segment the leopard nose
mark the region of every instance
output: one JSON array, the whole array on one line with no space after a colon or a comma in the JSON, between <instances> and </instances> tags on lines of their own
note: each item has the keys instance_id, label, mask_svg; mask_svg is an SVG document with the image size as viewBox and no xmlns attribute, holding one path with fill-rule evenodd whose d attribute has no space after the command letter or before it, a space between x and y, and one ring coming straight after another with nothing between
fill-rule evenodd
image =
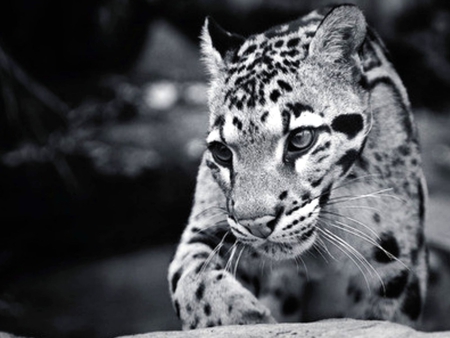
<instances>
[{"instance_id":1,"label":"leopard nose","mask_svg":"<svg viewBox=\"0 0 450 338\"><path fill-rule=\"evenodd\" d=\"M248 231L252 234L257 237L262 238L267 238L273 231L275 227L276 221L277 216L264 216L259 218L253 219L241 219L237 222L249 230Z\"/></svg>"}]
</instances>

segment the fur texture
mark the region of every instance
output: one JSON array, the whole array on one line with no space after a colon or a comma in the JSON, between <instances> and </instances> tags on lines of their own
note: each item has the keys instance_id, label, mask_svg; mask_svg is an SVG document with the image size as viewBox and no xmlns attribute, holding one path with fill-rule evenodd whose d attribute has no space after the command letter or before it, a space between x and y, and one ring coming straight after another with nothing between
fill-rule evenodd
<instances>
[{"instance_id":1,"label":"fur texture","mask_svg":"<svg viewBox=\"0 0 450 338\"><path fill-rule=\"evenodd\" d=\"M355 6L343 5L315 11L299 19L245 39L224 31L213 22L207 20L202 32L201 45L203 59L211 77L209 96L210 124L207 140L208 147L200 166L192 213L169 270L170 289L175 309L185 329L219 325L308 320L337 317L391 320L413 326L419 318L426 291L427 259L423 236L425 187L422 172L417 136L406 92L378 37L366 24L363 14Z\"/></svg>"}]
</instances>

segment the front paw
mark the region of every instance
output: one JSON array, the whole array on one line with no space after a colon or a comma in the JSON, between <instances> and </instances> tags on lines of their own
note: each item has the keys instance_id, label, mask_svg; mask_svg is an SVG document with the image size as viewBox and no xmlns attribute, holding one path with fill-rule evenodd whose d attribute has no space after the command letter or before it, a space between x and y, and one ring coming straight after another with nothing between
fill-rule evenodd
<instances>
[{"instance_id":1,"label":"front paw","mask_svg":"<svg viewBox=\"0 0 450 338\"><path fill-rule=\"evenodd\" d=\"M191 290L185 294L177 295L178 301L180 304L180 316L182 320L184 329L191 329L203 327L208 327L224 325L238 325L264 323L274 323L276 322L270 313L270 310L258 301L256 297L228 273L221 271L211 271L188 282L195 283L195 288L190 287L182 288L186 291Z\"/></svg>"}]
</instances>

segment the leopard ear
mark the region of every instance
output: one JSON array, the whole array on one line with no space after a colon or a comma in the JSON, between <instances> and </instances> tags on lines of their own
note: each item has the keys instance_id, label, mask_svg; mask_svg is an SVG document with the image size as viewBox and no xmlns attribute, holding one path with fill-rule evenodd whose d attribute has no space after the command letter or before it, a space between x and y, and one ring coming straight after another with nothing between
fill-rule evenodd
<instances>
[{"instance_id":1,"label":"leopard ear","mask_svg":"<svg viewBox=\"0 0 450 338\"><path fill-rule=\"evenodd\" d=\"M228 32L221 27L211 18L207 16L202 30L201 39L201 49L203 61L204 61L208 70L214 78L225 66L227 52L235 50L241 46L244 42L245 38L239 35Z\"/></svg>"},{"instance_id":2,"label":"leopard ear","mask_svg":"<svg viewBox=\"0 0 450 338\"><path fill-rule=\"evenodd\" d=\"M348 61L351 56L355 54L365 39L367 28L366 22L363 14L359 8L353 5L341 5L333 8L323 20L319 26L309 48L309 55L314 56L321 56L332 62L343 62Z\"/></svg>"}]
</instances>

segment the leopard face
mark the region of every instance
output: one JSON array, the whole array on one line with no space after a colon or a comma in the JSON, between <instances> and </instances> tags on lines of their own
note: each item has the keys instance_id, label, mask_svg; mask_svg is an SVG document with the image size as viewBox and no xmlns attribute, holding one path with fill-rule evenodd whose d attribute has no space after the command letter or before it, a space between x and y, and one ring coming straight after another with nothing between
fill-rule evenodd
<instances>
[{"instance_id":1,"label":"leopard face","mask_svg":"<svg viewBox=\"0 0 450 338\"><path fill-rule=\"evenodd\" d=\"M365 26L355 17L356 31L352 27L353 40L346 39L350 29L333 22L318 25L314 18L304 19L243 40L236 36L237 48L231 49L216 44L206 28L203 34L203 51L213 77L210 94L210 127L207 139L208 149L205 162L227 199L228 222L232 232L239 241L252 247L257 251L275 259L291 258L299 255L313 245L317 235L318 219L321 209L325 207L333 187L347 175L361 152L370 126L370 111L366 92L360 82L361 73L356 52L363 40Z\"/></svg>"}]
</instances>

